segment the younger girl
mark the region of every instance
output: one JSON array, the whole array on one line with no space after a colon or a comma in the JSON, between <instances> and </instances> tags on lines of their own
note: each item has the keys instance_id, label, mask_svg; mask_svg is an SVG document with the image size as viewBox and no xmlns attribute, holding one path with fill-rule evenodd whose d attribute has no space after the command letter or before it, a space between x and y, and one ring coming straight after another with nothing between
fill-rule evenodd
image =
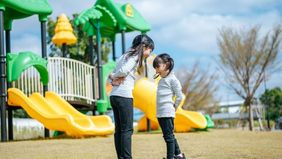
<instances>
[{"instance_id":1,"label":"younger girl","mask_svg":"<svg viewBox=\"0 0 282 159\"><path fill-rule=\"evenodd\" d=\"M142 68L142 65L144 58L148 57L154 48L154 42L149 36L145 35L139 35L134 38L131 47L126 53L121 56L117 62L116 67L113 72L109 77L112 81L113 87L110 96L110 100L112 108L114 113L115 129L114 140L117 156L118 159L132 159L131 146L131 138L133 131L133 99L132 92L134 85L135 73L138 68Z\"/></svg>"},{"instance_id":2,"label":"younger girl","mask_svg":"<svg viewBox=\"0 0 282 159\"><path fill-rule=\"evenodd\" d=\"M159 55L155 58L153 62L153 66L156 71L156 79L159 75L161 78L158 84L157 93L157 116L159 124L162 130L164 139L166 143L167 149L167 159L185 159L185 155L181 152L178 144L173 132L174 130L174 123L175 113L180 103L183 98L182 93L182 88L180 83L172 71L174 65L174 61L168 54L164 53ZM173 99L174 95L176 98L174 103Z\"/></svg>"}]
</instances>

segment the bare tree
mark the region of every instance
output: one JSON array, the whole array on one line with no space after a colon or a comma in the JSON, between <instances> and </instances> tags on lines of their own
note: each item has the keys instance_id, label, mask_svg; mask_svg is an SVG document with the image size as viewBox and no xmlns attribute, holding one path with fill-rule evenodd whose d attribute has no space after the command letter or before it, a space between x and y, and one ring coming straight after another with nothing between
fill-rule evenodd
<instances>
[{"instance_id":1,"label":"bare tree","mask_svg":"<svg viewBox=\"0 0 282 159\"><path fill-rule=\"evenodd\" d=\"M235 31L235 30L231 28L222 28L219 32L218 41L218 45L220 50L220 54L219 56L220 62L219 66L226 76L225 78L231 88L235 91L237 95L244 99L244 106L248 109L249 117L249 128L252 132L253 128L253 118L252 109L251 105L254 97L254 95L264 79L264 74L266 70L268 74L268 77L274 72L278 70L278 58L279 48L281 40L281 26L274 27L272 32L268 33L264 36L260 37L259 31L260 27L256 26L246 30Z\"/></svg>"},{"instance_id":2,"label":"bare tree","mask_svg":"<svg viewBox=\"0 0 282 159\"><path fill-rule=\"evenodd\" d=\"M199 68L199 63L196 63L191 71L187 71L187 69L178 71L177 74L182 84L183 89L182 90L186 97L183 108L185 109L194 110L204 110L208 113L212 112L214 107L213 106L216 101L214 97L215 97L215 93L217 89L217 86L215 85L216 75L214 74L210 74L208 70L203 70Z\"/></svg>"}]
</instances>

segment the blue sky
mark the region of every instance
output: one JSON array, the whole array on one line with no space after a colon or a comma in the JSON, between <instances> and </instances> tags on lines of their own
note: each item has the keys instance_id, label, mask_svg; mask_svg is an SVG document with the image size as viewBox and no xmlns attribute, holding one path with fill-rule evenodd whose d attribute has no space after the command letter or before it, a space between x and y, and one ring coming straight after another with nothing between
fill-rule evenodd
<instances>
[{"instance_id":1,"label":"blue sky","mask_svg":"<svg viewBox=\"0 0 282 159\"><path fill-rule=\"evenodd\" d=\"M282 24L282 5L281 0L224 0L226 1L218 0L179 0L175 1L169 0L115 0L115 2L124 3L131 3L144 17L151 25L152 29L148 34L154 39L156 46L155 53L159 53L166 52L172 55L176 62L176 69L183 68L190 69L196 61L200 62L202 68L205 69L209 68L212 72L216 70L216 64L214 60L219 53L216 41L218 30L222 27L244 28L251 27L255 25L260 25L262 34L266 33L275 25ZM17 52L25 50L31 50L35 52L40 52L40 25L36 16L14 22L12 33L12 51ZM69 17L73 13L78 13L87 8L91 7L96 2L93 0L48 0L54 10L51 16L55 19L60 13L66 13ZM221 84L217 97L222 101L231 100L236 100L240 99L230 90L223 86L223 77L219 77L218 83ZM273 75L271 79L267 82L267 87L282 86L282 70ZM139 32L135 32L126 35L126 46L129 47L132 39ZM117 36L117 56L121 55L120 40L120 36ZM279 58L282 62L282 53L280 53ZM262 92L264 88L261 87L258 93Z\"/></svg>"}]
</instances>

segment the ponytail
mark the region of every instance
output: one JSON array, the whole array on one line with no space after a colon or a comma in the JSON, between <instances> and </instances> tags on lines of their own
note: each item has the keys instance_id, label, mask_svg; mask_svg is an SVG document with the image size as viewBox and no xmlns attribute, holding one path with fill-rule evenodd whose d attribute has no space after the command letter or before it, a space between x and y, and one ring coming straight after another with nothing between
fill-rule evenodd
<instances>
[{"instance_id":1,"label":"ponytail","mask_svg":"<svg viewBox=\"0 0 282 159\"><path fill-rule=\"evenodd\" d=\"M170 74L174 67L174 61L170 56L168 59L169 66L168 67L169 70L168 75Z\"/></svg>"}]
</instances>

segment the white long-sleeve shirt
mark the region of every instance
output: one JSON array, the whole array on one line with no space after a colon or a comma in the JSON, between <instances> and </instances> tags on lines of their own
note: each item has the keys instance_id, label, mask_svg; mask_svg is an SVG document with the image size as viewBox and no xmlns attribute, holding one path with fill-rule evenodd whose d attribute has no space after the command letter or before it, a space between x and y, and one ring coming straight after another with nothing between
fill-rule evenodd
<instances>
[{"instance_id":1,"label":"white long-sleeve shirt","mask_svg":"<svg viewBox=\"0 0 282 159\"><path fill-rule=\"evenodd\" d=\"M119 96L129 98L133 98L132 91L134 87L135 75L136 70L137 68L137 64L138 56L135 56L127 57L127 53L123 55L117 60L117 64L116 67L113 72L112 75L113 78L124 77L125 77L125 79L123 83L118 86L113 86L110 96Z\"/></svg>"},{"instance_id":2,"label":"white long-sleeve shirt","mask_svg":"<svg viewBox=\"0 0 282 159\"><path fill-rule=\"evenodd\" d=\"M167 77L163 78L161 78L158 84L157 91L157 116L158 118L165 117L175 117L175 112L180 103L183 98L182 92L182 88L180 82L176 77L172 71ZM174 96L176 97L174 102L173 98Z\"/></svg>"}]
</instances>

